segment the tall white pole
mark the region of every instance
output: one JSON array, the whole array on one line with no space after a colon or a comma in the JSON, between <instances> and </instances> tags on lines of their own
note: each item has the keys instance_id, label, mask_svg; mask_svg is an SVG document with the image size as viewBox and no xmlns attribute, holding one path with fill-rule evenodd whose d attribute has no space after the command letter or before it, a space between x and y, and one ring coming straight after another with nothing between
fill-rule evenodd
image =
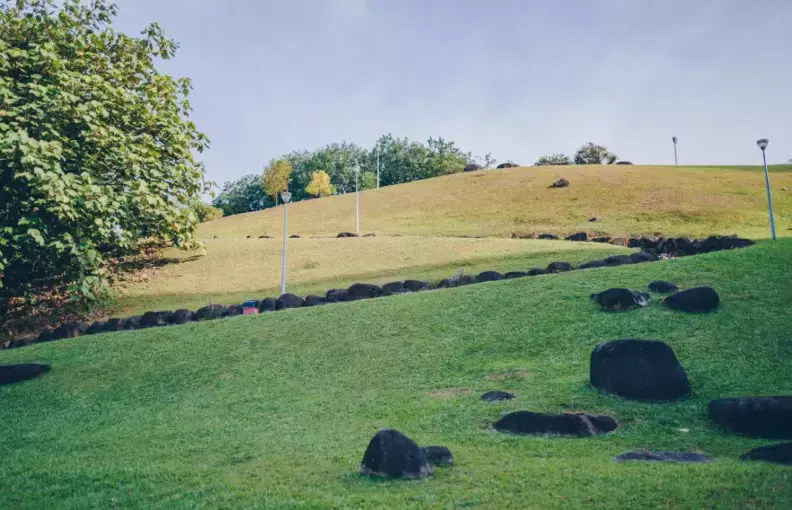
<instances>
[{"instance_id":1,"label":"tall white pole","mask_svg":"<svg viewBox=\"0 0 792 510\"><path fill-rule=\"evenodd\" d=\"M377 151L377 188L381 187L380 186L380 148L378 144Z\"/></svg>"},{"instance_id":2,"label":"tall white pole","mask_svg":"<svg viewBox=\"0 0 792 510\"><path fill-rule=\"evenodd\" d=\"M282 256L282 267L281 290L281 295L286 294L286 268L287 246L287 236L288 238L287 228L288 203L284 201L283 207L284 209L283 241Z\"/></svg>"},{"instance_id":3,"label":"tall white pole","mask_svg":"<svg viewBox=\"0 0 792 510\"><path fill-rule=\"evenodd\" d=\"M770 219L771 233L772 240L776 241L776 234L772 202L770 186L768 169L766 159L765 150L763 147L762 151L766 184L766 190L768 203L768 207Z\"/></svg>"},{"instance_id":4,"label":"tall white pole","mask_svg":"<svg viewBox=\"0 0 792 510\"><path fill-rule=\"evenodd\" d=\"M356 167L356 181L355 202L356 224L356 233L360 234L359 233L359 194L358 190L359 184L359 166Z\"/></svg>"}]
</instances>

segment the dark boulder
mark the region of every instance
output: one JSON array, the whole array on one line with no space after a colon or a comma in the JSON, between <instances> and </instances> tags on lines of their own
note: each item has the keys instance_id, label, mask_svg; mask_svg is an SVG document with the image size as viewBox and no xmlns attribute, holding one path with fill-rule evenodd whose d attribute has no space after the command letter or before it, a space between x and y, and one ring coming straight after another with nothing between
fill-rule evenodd
<instances>
[{"instance_id":1,"label":"dark boulder","mask_svg":"<svg viewBox=\"0 0 792 510\"><path fill-rule=\"evenodd\" d=\"M77 322L77 327L79 335L85 335L90 328L91 327L91 323L87 322L79 322L78 324Z\"/></svg>"},{"instance_id":2,"label":"dark boulder","mask_svg":"<svg viewBox=\"0 0 792 510\"><path fill-rule=\"evenodd\" d=\"M145 313L144 313L140 320L140 325L138 326L142 329L154 327L164 326L166 324L163 313L150 311Z\"/></svg>"},{"instance_id":3,"label":"dark boulder","mask_svg":"<svg viewBox=\"0 0 792 510\"><path fill-rule=\"evenodd\" d=\"M372 284L355 283L347 289L349 301L379 297L383 293L382 288Z\"/></svg>"},{"instance_id":4,"label":"dark boulder","mask_svg":"<svg viewBox=\"0 0 792 510\"><path fill-rule=\"evenodd\" d=\"M193 320L194 316L193 312L189 310L185 309L180 309L175 311L172 317L171 322L173 324L179 325L184 324Z\"/></svg>"},{"instance_id":5,"label":"dark boulder","mask_svg":"<svg viewBox=\"0 0 792 510\"><path fill-rule=\"evenodd\" d=\"M507 279L513 279L526 277L530 276L528 272L514 271L516 272L508 272L503 276Z\"/></svg>"},{"instance_id":6,"label":"dark boulder","mask_svg":"<svg viewBox=\"0 0 792 510\"><path fill-rule=\"evenodd\" d=\"M88 335L93 335L102 333L106 331L107 326L107 322L103 321L96 321L89 327L85 334Z\"/></svg>"},{"instance_id":7,"label":"dark boulder","mask_svg":"<svg viewBox=\"0 0 792 510\"><path fill-rule=\"evenodd\" d=\"M346 232L342 232L337 235L337 238L349 238L358 237L360 236L356 233Z\"/></svg>"},{"instance_id":8,"label":"dark boulder","mask_svg":"<svg viewBox=\"0 0 792 510\"><path fill-rule=\"evenodd\" d=\"M310 295L305 298L303 306L308 307L319 306L327 304L326 299L320 296Z\"/></svg>"},{"instance_id":9,"label":"dark boulder","mask_svg":"<svg viewBox=\"0 0 792 510\"><path fill-rule=\"evenodd\" d=\"M469 164L464 167L464 172L469 172L481 170L482 168L480 165L476 164Z\"/></svg>"},{"instance_id":10,"label":"dark boulder","mask_svg":"<svg viewBox=\"0 0 792 510\"><path fill-rule=\"evenodd\" d=\"M660 260L658 256L652 253L645 251L640 252L631 254L629 259L635 264L647 262L651 262Z\"/></svg>"},{"instance_id":11,"label":"dark boulder","mask_svg":"<svg viewBox=\"0 0 792 510\"><path fill-rule=\"evenodd\" d=\"M565 262L553 262L547 266L548 273L556 273L572 271L573 267L569 263Z\"/></svg>"},{"instance_id":12,"label":"dark boulder","mask_svg":"<svg viewBox=\"0 0 792 510\"><path fill-rule=\"evenodd\" d=\"M286 293L279 297L276 303L276 310L281 310L285 309L298 308L303 306L304 302L303 298L290 293Z\"/></svg>"},{"instance_id":13,"label":"dark boulder","mask_svg":"<svg viewBox=\"0 0 792 510\"><path fill-rule=\"evenodd\" d=\"M243 314L243 306L240 304L233 304L228 307L224 313L222 317L229 317L238 316Z\"/></svg>"},{"instance_id":14,"label":"dark boulder","mask_svg":"<svg viewBox=\"0 0 792 510\"><path fill-rule=\"evenodd\" d=\"M773 396L771 397L754 397L718 399L710 401L708 408L709 418L726 431L742 435L772 439L792 439L792 396Z\"/></svg>"},{"instance_id":15,"label":"dark boulder","mask_svg":"<svg viewBox=\"0 0 792 510\"><path fill-rule=\"evenodd\" d=\"M584 437L605 434L618 428L618 423L612 418L608 416L571 413L556 415L526 411L517 411L504 416L493 425L496 430L507 433L523 435L554 435Z\"/></svg>"},{"instance_id":16,"label":"dark boulder","mask_svg":"<svg viewBox=\"0 0 792 510\"><path fill-rule=\"evenodd\" d=\"M618 165L633 165L633 163L629 161L619 161L615 163Z\"/></svg>"},{"instance_id":17,"label":"dark boulder","mask_svg":"<svg viewBox=\"0 0 792 510\"><path fill-rule=\"evenodd\" d=\"M537 239L544 240L557 240L560 238L559 237L553 234L547 233L542 233L537 236Z\"/></svg>"},{"instance_id":18,"label":"dark boulder","mask_svg":"<svg viewBox=\"0 0 792 510\"><path fill-rule=\"evenodd\" d=\"M498 390L494 390L485 393L481 395L480 400L490 402L509 400L514 399L515 395L511 393L503 391Z\"/></svg>"},{"instance_id":19,"label":"dark boulder","mask_svg":"<svg viewBox=\"0 0 792 510\"><path fill-rule=\"evenodd\" d=\"M259 311L260 313L276 311L277 299L269 297L260 301L259 306Z\"/></svg>"},{"instance_id":20,"label":"dark boulder","mask_svg":"<svg viewBox=\"0 0 792 510\"><path fill-rule=\"evenodd\" d=\"M345 289L332 289L327 292L326 297L327 303L335 303L344 302L349 300L348 291Z\"/></svg>"},{"instance_id":21,"label":"dark boulder","mask_svg":"<svg viewBox=\"0 0 792 510\"><path fill-rule=\"evenodd\" d=\"M245 237L248 239L251 239L252 237L253 236L249 235Z\"/></svg>"},{"instance_id":22,"label":"dark boulder","mask_svg":"<svg viewBox=\"0 0 792 510\"><path fill-rule=\"evenodd\" d=\"M44 330L42 331L41 331L37 338L36 342L38 343L42 343L49 342L53 340L53 336L52 331L48 330Z\"/></svg>"},{"instance_id":23,"label":"dark boulder","mask_svg":"<svg viewBox=\"0 0 792 510\"><path fill-rule=\"evenodd\" d=\"M129 330L135 330L140 329L141 319L142 321L142 316L138 315L139 316L134 316L126 318L124 322L124 329Z\"/></svg>"},{"instance_id":24,"label":"dark boulder","mask_svg":"<svg viewBox=\"0 0 792 510\"><path fill-rule=\"evenodd\" d=\"M511 162L500 163L496 168L498 169L511 168L515 168L519 167L519 165L515 163Z\"/></svg>"},{"instance_id":25,"label":"dark boulder","mask_svg":"<svg viewBox=\"0 0 792 510\"><path fill-rule=\"evenodd\" d=\"M361 463L360 474L369 476L414 479L428 477L433 471L426 454L413 440L393 429L382 429L371 440L366 450Z\"/></svg>"},{"instance_id":26,"label":"dark boulder","mask_svg":"<svg viewBox=\"0 0 792 510\"><path fill-rule=\"evenodd\" d=\"M430 286L426 282L415 280L407 280L403 283L405 290L412 292L416 292L425 290Z\"/></svg>"},{"instance_id":27,"label":"dark boulder","mask_svg":"<svg viewBox=\"0 0 792 510\"><path fill-rule=\"evenodd\" d=\"M407 291L404 286L404 282L398 281L400 282L393 282L386 284L382 286L382 294L386 296L390 296L390 295L403 293Z\"/></svg>"},{"instance_id":28,"label":"dark boulder","mask_svg":"<svg viewBox=\"0 0 792 510\"><path fill-rule=\"evenodd\" d=\"M604 262L606 261L598 260L594 260L596 261L592 261L584 263L579 266L578 265L578 269L585 269L598 268L607 266L608 265Z\"/></svg>"},{"instance_id":29,"label":"dark boulder","mask_svg":"<svg viewBox=\"0 0 792 510\"><path fill-rule=\"evenodd\" d=\"M421 448L431 465L436 466L445 466L453 464L453 454L446 446L426 446Z\"/></svg>"},{"instance_id":30,"label":"dark boulder","mask_svg":"<svg viewBox=\"0 0 792 510\"><path fill-rule=\"evenodd\" d=\"M455 282L450 279L444 279L437 282L434 286L434 288L439 289L443 289L450 288L454 286L455 286Z\"/></svg>"},{"instance_id":31,"label":"dark boulder","mask_svg":"<svg viewBox=\"0 0 792 510\"><path fill-rule=\"evenodd\" d=\"M78 323L74 322L70 322L61 325L52 332L52 340L58 340L74 338L80 336L80 332L79 328Z\"/></svg>"},{"instance_id":32,"label":"dark boulder","mask_svg":"<svg viewBox=\"0 0 792 510\"><path fill-rule=\"evenodd\" d=\"M461 286L470 285L478 282L477 281L476 278L471 275L463 274L454 278L454 286L458 287Z\"/></svg>"},{"instance_id":33,"label":"dark boulder","mask_svg":"<svg viewBox=\"0 0 792 510\"><path fill-rule=\"evenodd\" d=\"M679 292L666 298L663 303L675 310L693 313L704 313L712 311L718 308L720 300L719 296L715 290L710 287L698 287Z\"/></svg>"},{"instance_id":34,"label":"dark boulder","mask_svg":"<svg viewBox=\"0 0 792 510\"><path fill-rule=\"evenodd\" d=\"M49 365L39 364L17 364L15 365L0 365L0 385L5 385L36 378L50 371L51 367Z\"/></svg>"},{"instance_id":35,"label":"dark boulder","mask_svg":"<svg viewBox=\"0 0 792 510\"><path fill-rule=\"evenodd\" d=\"M666 344L660 341L638 340L627 339L612 341L598 345L592 352L590 360L590 381L592 386L602 392L640 401L669 401L681 399L690 395L691 389L687 374L679 362L673 350Z\"/></svg>"},{"instance_id":36,"label":"dark boulder","mask_svg":"<svg viewBox=\"0 0 792 510\"><path fill-rule=\"evenodd\" d=\"M710 236L707 238L702 240L694 241L693 244L697 253L706 253L723 250L746 247L754 244L753 241L746 239L742 239L736 236Z\"/></svg>"},{"instance_id":37,"label":"dark boulder","mask_svg":"<svg viewBox=\"0 0 792 510\"><path fill-rule=\"evenodd\" d=\"M217 319L222 318L225 312L225 306L218 304L211 304L196 311L195 316L195 320L199 321L208 320L213 320Z\"/></svg>"},{"instance_id":38,"label":"dark boulder","mask_svg":"<svg viewBox=\"0 0 792 510\"><path fill-rule=\"evenodd\" d=\"M548 270L544 268L531 268L533 269L529 269L528 274L530 276L534 276L548 274Z\"/></svg>"},{"instance_id":39,"label":"dark boulder","mask_svg":"<svg viewBox=\"0 0 792 510\"><path fill-rule=\"evenodd\" d=\"M591 222L595 222L599 219L596 217L592 217L587 221Z\"/></svg>"},{"instance_id":40,"label":"dark boulder","mask_svg":"<svg viewBox=\"0 0 792 510\"><path fill-rule=\"evenodd\" d=\"M661 462L665 461L676 462L703 463L711 462L712 458L702 454L690 452L662 451L637 451L633 452L628 452L617 456L614 460L622 462L627 461L640 461Z\"/></svg>"},{"instance_id":41,"label":"dark boulder","mask_svg":"<svg viewBox=\"0 0 792 510\"><path fill-rule=\"evenodd\" d=\"M264 235L262 235L257 238L262 239L272 239L272 237L270 236Z\"/></svg>"},{"instance_id":42,"label":"dark boulder","mask_svg":"<svg viewBox=\"0 0 792 510\"><path fill-rule=\"evenodd\" d=\"M591 242L602 243L608 243L612 240L610 239L612 238L605 236L601 237L595 237L590 240Z\"/></svg>"},{"instance_id":43,"label":"dark boulder","mask_svg":"<svg viewBox=\"0 0 792 510\"><path fill-rule=\"evenodd\" d=\"M617 266L629 264L633 264L633 262L629 255L615 255L605 259L605 263L609 266Z\"/></svg>"},{"instance_id":44,"label":"dark boulder","mask_svg":"<svg viewBox=\"0 0 792 510\"><path fill-rule=\"evenodd\" d=\"M289 236L290 239L297 239L301 238L301 236L296 234Z\"/></svg>"},{"instance_id":45,"label":"dark boulder","mask_svg":"<svg viewBox=\"0 0 792 510\"><path fill-rule=\"evenodd\" d=\"M504 275L498 272L494 271L486 271L479 274L476 278L477 282L485 282L502 280L504 279Z\"/></svg>"},{"instance_id":46,"label":"dark boulder","mask_svg":"<svg viewBox=\"0 0 792 510\"><path fill-rule=\"evenodd\" d=\"M376 234L374 233L368 233L363 236L363 237L368 238L376 237Z\"/></svg>"},{"instance_id":47,"label":"dark boulder","mask_svg":"<svg viewBox=\"0 0 792 510\"><path fill-rule=\"evenodd\" d=\"M669 293L679 291L678 287L674 284L666 281L660 280L656 280L649 283L648 287L651 291L659 293Z\"/></svg>"},{"instance_id":48,"label":"dark boulder","mask_svg":"<svg viewBox=\"0 0 792 510\"><path fill-rule=\"evenodd\" d=\"M588 234L585 232L579 232L574 234L573 234L565 238L566 241L588 241Z\"/></svg>"},{"instance_id":49,"label":"dark boulder","mask_svg":"<svg viewBox=\"0 0 792 510\"><path fill-rule=\"evenodd\" d=\"M613 288L599 293L591 294L590 297L593 301L600 305L604 311L611 311L630 310L646 306L651 302L651 297L648 293L640 292L635 292L628 289L618 288Z\"/></svg>"},{"instance_id":50,"label":"dark boulder","mask_svg":"<svg viewBox=\"0 0 792 510\"><path fill-rule=\"evenodd\" d=\"M105 330L109 332L115 332L125 330L124 319L118 318L110 318L107 322Z\"/></svg>"},{"instance_id":51,"label":"dark boulder","mask_svg":"<svg viewBox=\"0 0 792 510\"><path fill-rule=\"evenodd\" d=\"M742 460L755 461L761 461L775 463L785 465L792 465L792 443L781 443L783 444L778 444L761 447L751 450L742 456L741 457Z\"/></svg>"},{"instance_id":52,"label":"dark boulder","mask_svg":"<svg viewBox=\"0 0 792 510\"><path fill-rule=\"evenodd\" d=\"M571 184L570 183L569 181L563 178L562 178L557 181L556 181L549 187L554 188L562 188L567 187Z\"/></svg>"}]
</instances>

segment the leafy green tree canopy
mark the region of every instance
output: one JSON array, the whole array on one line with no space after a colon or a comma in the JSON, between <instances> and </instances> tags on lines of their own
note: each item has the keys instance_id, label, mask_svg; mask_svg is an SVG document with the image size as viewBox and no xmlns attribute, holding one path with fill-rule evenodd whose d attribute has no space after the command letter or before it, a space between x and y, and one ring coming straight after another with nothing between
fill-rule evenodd
<instances>
[{"instance_id":1,"label":"leafy green tree canopy","mask_svg":"<svg viewBox=\"0 0 792 510\"><path fill-rule=\"evenodd\" d=\"M261 183L261 176L253 174L249 174L235 181L226 182L212 204L213 206L222 210L225 216L261 210L267 207L272 207L275 203L273 198L266 195Z\"/></svg>"},{"instance_id":2,"label":"leafy green tree canopy","mask_svg":"<svg viewBox=\"0 0 792 510\"><path fill-rule=\"evenodd\" d=\"M536 166L551 165L570 165L571 161L569 157L564 154L560 153L555 153L548 156L543 156L538 159L535 163Z\"/></svg>"},{"instance_id":3,"label":"leafy green tree canopy","mask_svg":"<svg viewBox=\"0 0 792 510\"><path fill-rule=\"evenodd\" d=\"M272 196L277 206L277 198L278 194L287 191L290 178L293 168L290 162L284 159L272 160L269 165L265 170L261 180L261 186L266 194Z\"/></svg>"},{"instance_id":4,"label":"leafy green tree canopy","mask_svg":"<svg viewBox=\"0 0 792 510\"><path fill-rule=\"evenodd\" d=\"M616 154L609 152L606 147L589 142L578 150L575 154L574 159L574 163L579 165L588 164L592 164L596 165L603 164L613 164L617 159Z\"/></svg>"},{"instance_id":5,"label":"leafy green tree canopy","mask_svg":"<svg viewBox=\"0 0 792 510\"><path fill-rule=\"evenodd\" d=\"M307 193L313 196L322 197L332 195L335 191L335 187L330 182L330 178L327 172L321 170L312 173L312 180L305 189Z\"/></svg>"},{"instance_id":6,"label":"leafy green tree canopy","mask_svg":"<svg viewBox=\"0 0 792 510\"><path fill-rule=\"evenodd\" d=\"M110 25L118 9L109 0L5 0L0 3L0 287L0 302L27 294L40 282L68 282L85 297L92 297L105 290L107 253L132 252L147 244L194 247L197 219L188 205L205 190L204 169L194 157L208 146L208 140L190 120L189 79L175 79L156 70L157 61L174 57L178 44L164 36L159 26L152 23L137 38L114 31Z\"/></svg>"}]
</instances>

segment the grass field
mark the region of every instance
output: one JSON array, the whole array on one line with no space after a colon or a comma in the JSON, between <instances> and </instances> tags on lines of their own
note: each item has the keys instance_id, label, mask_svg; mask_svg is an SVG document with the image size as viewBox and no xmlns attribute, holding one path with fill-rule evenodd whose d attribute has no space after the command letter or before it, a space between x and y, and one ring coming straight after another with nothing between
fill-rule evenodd
<instances>
[{"instance_id":1,"label":"grass field","mask_svg":"<svg viewBox=\"0 0 792 510\"><path fill-rule=\"evenodd\" d=\"M769 238L764 177L761 167L571 166L567 167L528 167L458 174L363 192L360 197L361 230L382 235L450 236L473 235L508 237L514 232L549 232L564 234L585 230L616 236L650 234L705 236L712 234L736 234L753 238ZM303 235L334 235L342 231L354 231L354 194L349 194L291 204L289 212L290 233ZM277 237L282 231L282 209L277 208L258 212L233 216L203 224L199 230L199 237L227 239L268 234ZM792 164L773 167L771 179L778 231L788 236L792 227ZM547 189L559 176L568 179L572 184L566 189ZM592 217L598 217L596 224L587 221Z\"/></svg>"},{"instance_id":2,"label":"grass field","mask_svg":"<svg viewBox=\"0 0 792 510\"><path fill-rule=\"evenodd\" d=\"M561 260L577 263L633 251L611 245L532 240L397 237L325 239L294 239L288 241L288 291L304 296L313 293L322 295L331 288L345 288L356 282L383 284L394 280L415 279L435 281L452 276L460 269L471 276L490 269L505 272L547 266L550 262ZM121 315L141 314L147 310L188 308L193 310L211 303L231 304L280 294L282 243L278 240L234 238L206 240L207 255L199 257L173 249L163 255L180 260L152 272L148 278L121 290L111 310Z\"/></svg>"},{"instance_id":3,"label":"grass field","mask_svg":"<svg viewBox=\"0 0 792 510\"><path fill-rule=\"evenodd\" d=\"M0 388L0 453L0 508L498 508L792 508L791 468L736 460L741 453L771 442L732 436L713 429L706 419L706 402L715 397L791 393L792 329L788 299L792 292L792 239L739 250L640 265L573 272L176 327L86 337L0 352L0 363L39 362L52 364L52 372L38 380ZM674 349L691 377L693 397L675 404L641 404L599 394L587 385L589 351L600 342L627 337L666 340ZM370 436L383 427L395 427L422 444L445 444L455 453L455 465L416 482L374 481L356 474ZM721 293L722 309L708 315L683 315L658 305L626 313L600 313L587 295L614 286L641 288L655 278L666 278L685 287L709 283ZM507 436L491 431L490 424L505 412L520 409L547 411L581 410L614 415L622 426L610 436L576 439ZM619 464L611 458L630 449L696 450L718 457L704 465ZM493 388L516 392L517 400L496 404L478 402L478 395Z\"/></svg>"}]
</instances>

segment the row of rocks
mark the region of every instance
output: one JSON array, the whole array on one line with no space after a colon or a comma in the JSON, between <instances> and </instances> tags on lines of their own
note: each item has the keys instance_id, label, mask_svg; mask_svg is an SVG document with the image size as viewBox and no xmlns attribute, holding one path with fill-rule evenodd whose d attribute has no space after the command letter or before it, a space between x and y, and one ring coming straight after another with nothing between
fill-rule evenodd
<instances>
[{"instance_id":1,"label":"row of rocks","mask_svg":"<svg viewBox=\"0 0 792 510\"><path fill-rule=\"evenodd\" d=\"M335 238L346 238L369 237L376 237L376 234L372 233L368 233L361 236L360 234L349 232L340 232ZM272 236L265 235L261 235L256 238L261 239L273 239ZM291 239L299 239L303 237L297 234L294 234L288 237ZM255 237L252 235L247 235L246 238L251 239ZM219 238L215 234L214 239Z\"/></svg>"},{"instance_id":2,"label":"row of rocks","mask_svg":"<svg viewBox=\"0 0 792 510\"><path fill-rule=\"evenodd\" d=\"M680 257L731 249L747 247L753 245L754 241L736 236L712 236L702 239L691 239L687 237L657 237L647 236L627 238L590 235L586 232L578 232L562 238L568 241L607 243L632 248L639 248L643 251L656 255L665 254L676 257ZM549 233L531 233L525 234L513 233L512 238L521 239L561 240L559 236ZM595 217L588 221L596 221Z\"/></svg>"}]
</instances>

